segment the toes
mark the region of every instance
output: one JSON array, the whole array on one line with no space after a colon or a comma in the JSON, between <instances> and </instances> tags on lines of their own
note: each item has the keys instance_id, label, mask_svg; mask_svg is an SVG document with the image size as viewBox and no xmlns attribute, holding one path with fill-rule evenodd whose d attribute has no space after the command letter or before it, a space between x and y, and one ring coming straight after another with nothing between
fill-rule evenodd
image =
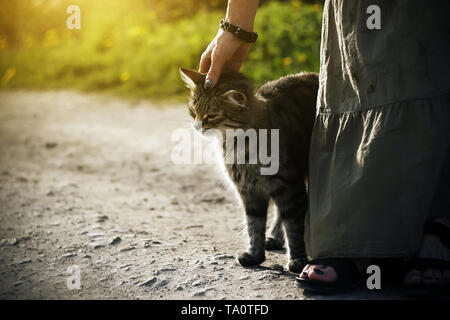
<instances>
[{"instance_id":1,"label":"toes","mask_svg":"<svg viewBox=\"0 0 450 320\"><path fill-rule=\"evenodd\" d=\"M450 270L445 270L442 274L442 279L444 283L450 283Z\"/></svg>"},{"instance_id":2,"label":"toes","mask_svg":"<svg viewBox=\"0 0 450 320\"><path fill-rule=\"evenodd\" d=\"M298 273L304 270L304 268L307 263L307 259L305 258L298 258L291 260L288 265L288 269L289 271L294 273Z\"/></svg>"},{"instance_id":3,"label":"toes","mask_svg":"<svg viewBox=\"0 0 450 320\"><path fill-rule=\"evenodd\" d=\"M246 252L244 252L238 256L238 260L241 265L245 267L252 267L257 266L262 263L265 259L265 257L263 256L256 256Z\"/></svg>"},{"instance_id":4,"label":"toes","mask_svg":"<svg viewBox=\"0 0 450 320\"><path fill-rule=\"evenodd\" d=\"M265 249L270 251L271 250L279 250L283 249L283 243L273 238L269 237L266 240L265 245Z\"/></svg>"},{"instance_id":5,"label":"toes","mask_svg":"<svg viewBox=\"0 0 450 320\"><path fill-rule=\"evenodd\" d=\"M312 265L308 272L308 278L312 280L314 280L326 282L333 282L337 280L337 276L336 272L333 267L317 265Z\"/></svg>"},{"instance_id":6,"label":"toes","mask_svg":"<svg viewBox=\"0 0 450 320\"><path fill-rule=\"evenodd\" d=\"M308 279L308 274L309 270L311 267L311 265L307 264L303 269L301 273L300 274L300 278L304 279Z\"/></svg>"},{"instance_id":7,"label":"toes","mask_svg":"<svg viewBox=\"0 0 450 320\"><path fill-rule=\"evenodd\" d=\"M416 270L412 270L405 276L404 281L404 283L407 285L417 285L421 283L422 281L422 274L420 271Z\"/></svg>"},{"instance_id":8,"label":"toes","mask_svg":"<svg viewBox=\"0 0 450 320\"><path fill-rule=\"evenodd\" d=\"M441 271L436 269L432 269L433 275L436 283L441 283L442 281L442 273Z\"/></svg>"},{"instance_id":9,"label":"toes","mask_svg":"<svg viewBox=\"0 0 450 320\"><path fill-rule=\"evenodd\" d=\"M440 271L439 270L428 268L430 269L426 269L422 274L423 283L426 284L435 284L440 282L442 278L442 275Z\"/></svg>"}]
</instances>

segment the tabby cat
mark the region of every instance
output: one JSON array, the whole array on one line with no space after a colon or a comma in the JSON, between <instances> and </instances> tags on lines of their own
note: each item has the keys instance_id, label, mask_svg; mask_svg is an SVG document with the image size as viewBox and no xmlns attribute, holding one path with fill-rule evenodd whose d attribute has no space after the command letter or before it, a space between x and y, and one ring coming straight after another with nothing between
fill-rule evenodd
<instances>
[{"instance_id":1,"label":"tabby cat","mask_svg":"<svg viewBox=\"0 0 450 320\"><path fill-rule=\"evenodd\" d=\"M302 73L286 76L255 89L250 80L240 73L222 74L220 80L214 88L204 89L205 74L184 68L180 69L181 77L190 89L189 111L194 121L194 127L202 133L211 128L218 129L224 136L226 129L275 129L279 129L279 171L272 175L262 175L260 170L261 164L237 163L225 163L225 168L239 195L245 210L249 243L247 251L239 255L238 259L241 265L247 267L260 265L265 259L265 250L282 249L286 238L288 250L288 269L293 272L300 272L307 262L304 240L304 223L307 206L307 181L309 146L315 115L316 100L318 88L318 75L314 73ZM277 213L270 229L267 241L265 237L267 214L270 199L274 202L277 208ZM228 152L224 144L224 156ZM249 148L247 142L244 147Z\"/></svg>"}]
</instances>

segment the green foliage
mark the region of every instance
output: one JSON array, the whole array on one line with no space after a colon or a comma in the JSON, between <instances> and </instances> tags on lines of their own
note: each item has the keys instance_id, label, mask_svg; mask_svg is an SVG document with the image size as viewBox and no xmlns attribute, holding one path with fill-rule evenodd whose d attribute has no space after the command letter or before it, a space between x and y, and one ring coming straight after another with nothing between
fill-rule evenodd
<instances>
[{"instance_id":1,"label":"green foliage","mask_svg":"<svg viewBox=\"0 0 450 320\"><path fill-rule=\"evenodd\" d=\"M321 28L321 18L322 8L317 5L303 5L298 1L290 4L283 4L274 2L269 3L258 12L255 24L255 28L259 33L259 39L253 46L243 69L243 72L249 75L252 79L258 83L275 79L287 74L303 71L319 71L319 59Z\"/></svg>"},{"instance_id":2,"label":"green foliage","mask_svg":"<svg viewBox=\"0 0 450 320\"><path fill-rule=\"evenodd\" d=\"M220 19L224 14L224 10L198 10L190 16L174 18L174 14L161 15L161 8L149 8L149 3L166 3L161 1L123 1L119 0L97 1L79 0L82 13L82 30L68 30L65 26L65 8L71 1L61 0L58 7L44 9L31 7L30 2L23 0L21 7L10 8L12 13L17 19L16 25L0 24L0 88L71 88L89 91L111 92L125 95L161 99L184 96L185 91L179 77L178 66L197 68L200 56L216 33ZM299 1L285 3L268 3L259 10L255 28L260 34L259 40L253 47L243 71L257 82L276 78L285 74L305 70L318 70L321 8L317 5L301 5ZM223 5L223 1L210 1L209 7ZM22 16L20 11L27 11Z\"/></svg>"}]
</instances>

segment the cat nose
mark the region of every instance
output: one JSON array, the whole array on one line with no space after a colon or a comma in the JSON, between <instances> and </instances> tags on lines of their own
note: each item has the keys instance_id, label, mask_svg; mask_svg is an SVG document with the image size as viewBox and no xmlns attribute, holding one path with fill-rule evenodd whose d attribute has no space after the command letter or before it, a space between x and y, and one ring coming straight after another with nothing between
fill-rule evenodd
<instances>
[{"instance_id":1,"label":"cat nose","mask_svg":"<svg viewBox=\"0 0 450 320\"><path fill-rule=\"evenodd\" d=\"M200 132L202 132L202 122L198 120L195 120L193 124L194 129Z\"/></svg>"}]
</instances>

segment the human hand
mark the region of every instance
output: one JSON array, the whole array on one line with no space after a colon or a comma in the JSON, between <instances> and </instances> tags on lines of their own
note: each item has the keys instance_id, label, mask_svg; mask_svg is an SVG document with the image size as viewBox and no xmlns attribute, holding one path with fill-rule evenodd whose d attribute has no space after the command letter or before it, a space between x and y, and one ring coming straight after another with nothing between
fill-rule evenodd
<instances>
[{"instance_id":1,"label":"human hand","mask_svg":"<svg viewBox=\"0 0 450 320\"><path fill-rule=\"evenodd\" d=\"M219 32L201 56L199 72L203 73L207 73L205 84L205 88L213 87L219 80L221 73L234 71L238 72L247 56L250 46L250 44L241 40L232 34L232 33L219 30Z\"/></svg>"}]
</instances>

